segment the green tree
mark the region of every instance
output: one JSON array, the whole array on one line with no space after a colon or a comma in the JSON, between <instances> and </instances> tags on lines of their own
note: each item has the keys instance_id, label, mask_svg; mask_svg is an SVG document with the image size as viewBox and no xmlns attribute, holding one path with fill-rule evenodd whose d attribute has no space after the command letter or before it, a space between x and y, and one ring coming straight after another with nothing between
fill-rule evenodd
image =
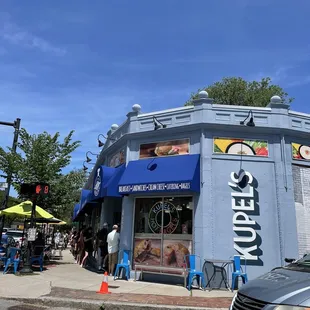
<instances>
[{"instance_id":1,"label":"green tree","mask_svg":"<svg viewBox=\"0 0 310 310\"><path fill-rule=\"evenodd\" d=\"M8 207L11 207L16 205L20 203L21 201L21 200L15 197L13 197L9 196L8 203ZM5 221L5 225L9 226L8 227L18 218L14 216L9 216L11 217L6 217ZM5 196L5 191L0 191L0 202L2 202L4 200Z\"/></svg>"},{"instance_id":2,"label":"green tree","mask_svg":"<svg viewBox=\"0 0 310 310\"><path fill-rule=\"evenodd\" d=\"M37 135L31 135L25 129L21 129L19 136L18 151L14 154L9 146L6 151L0 147L0 168L6 175L11 173L13 187L18 193L20 188L20 183L45 182L50 184L50 194L46 197L39 197L37 204L46 209L51 211L55 211L55 216L63 215L67 218L61 218L65 220L71 219L71 213L69 217L69 206L72 214L73 205L77 199L77 190L83 186L86 178L85 173L82 169L72 171L66 174L62 171L70 164L72 158L71 153L79 147L81 141L72 141L73 131L71 131L61 142L59 133L52 135L46 132L41 133Z\"/></svg>"},{"instance_id":3,"label":"green tree","mask_svg":"<svg viewBox=\"0 0 310 310\"><path fill-rule=\"evenodd\" d=\"M294 99L287 94L279 85L274 85L269 77L264 78L260 81L247 81L240 77L224 77L222 80L197 91L197 93L192 93L191 97L184 105L193 105L193 100L198 98L198 93L203 90L208 91L209 97L213 99L215 104L238 105L248 106L265 107L268 105L272 96L277 95L281 97L284 102L291 103Z\"/></svg>"}]
</instances>

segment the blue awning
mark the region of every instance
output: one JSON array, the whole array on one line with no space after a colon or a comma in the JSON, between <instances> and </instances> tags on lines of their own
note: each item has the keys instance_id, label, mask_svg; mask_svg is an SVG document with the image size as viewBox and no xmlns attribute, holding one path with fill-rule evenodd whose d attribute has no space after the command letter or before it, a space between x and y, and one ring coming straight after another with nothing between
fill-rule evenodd
<instances>
[{"instance_id":1,"label":"blue awning","mask_svg":"<svg viewBox=\"0 0 310 310\"><path fill-rule=\"evenodd\" d=\"M103 190L103 195L107 197L121 197L123 196L119 194L118 189L118 185L121 178L126 168L125 164L123 164L113 169L116 169L115 170L113 175L104 187Z\"/></svg>"},{"instance_id":2,"label":"blue awning","mask_svg":"<svg viewBox=\"0 0 310 310\"><path fill-rule=\"evenodd\" d=\"M98 167L95 174L93 183L92 200L96 200L100 199L104 197L121 197L118 192L118 184L121 177L125 169L125 165L123 164L116 168L112 167L102 166Z\"/></svg>"},{"instance_id":3,"label":"blue awning","mask_svg":"<svg viewBox=\"0 0 310 310\"><path fill-rule=\"evenodd\" d=\"M75 204L73 211L73 215L72 220L74 221L76 218L79 212L80 208L80 203L76 203L78 204Z\"/></svg>"},{"instance_id":4,"label":"blue awning","mask_svg":"<svg viewBox=\"0 0 310 310\"><path fill-rule=\"evenodd\" d=\"M90 190L82 189L81 196L80 205L79 214L82 211L85 206L86 205L92 201L91 197L92 195L92 191Z\"/></svg>"},{"instance_id":5,"label":"blue awning","mask_svg":"<svg viewBox=\"0 0 310 310\"><path fill-rule=\"evenodd\" d=\"M183 155L163 157L159 157L134 161L129 162L127 167L123 175L120 180L118 188L119 193L124 195L129 194L141 193L162 192L200 192L200 154L195 154L193 155Z\"/></svg>"}]
</instances>

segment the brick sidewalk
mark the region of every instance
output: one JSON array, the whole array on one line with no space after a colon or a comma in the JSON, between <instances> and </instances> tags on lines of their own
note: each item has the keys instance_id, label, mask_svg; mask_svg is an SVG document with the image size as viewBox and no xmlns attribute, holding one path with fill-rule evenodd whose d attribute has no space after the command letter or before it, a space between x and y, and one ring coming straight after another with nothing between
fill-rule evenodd
<instances>
[{"instance_id":1,"label":"brick sidewalk","mask_svg":"<svg viewBox=\"0 0 310 310\"><path fill-rule=\"evenodd\" d=\"M179 306L197 307L208 308L229 308L231 302L231 298L215 298L193 297L167 296L157 295L135 294L130 293L126 294L118 293L113 293L113 289L109 289L112 291L112 294L106 295L97 294L94 292L83 290L79 290L69 289L65 288L53 287L50 294L43 296L46 297L69 298L71 299L100 300L110 302L144 304L154 305Z\"/></svg>"}]
</instances>

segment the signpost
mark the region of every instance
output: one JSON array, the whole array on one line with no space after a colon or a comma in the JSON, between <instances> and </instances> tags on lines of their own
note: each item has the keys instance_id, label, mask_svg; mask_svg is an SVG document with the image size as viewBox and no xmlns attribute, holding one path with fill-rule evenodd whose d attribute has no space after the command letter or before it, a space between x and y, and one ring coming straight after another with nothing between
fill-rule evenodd
<instances>
[{"instance_id":1,"label":"signpost","mask_svg":"<svg viewBox=\"0 0 310 310\"><path fill-rule=\"evenodd\" d=\"M26 260L23 267L20 271L20 273L25 274L33 273L31 262L32 247L32 243L36 238L36 234L35 223L34 221L36 217L36 204L38 196L47 196L49 193L49 184L45 183L25 183L21 185L20 194L26 196L31 197L32 205L32 211L30 221L30 227L28 230L27 241L26 256Z\"/></svg>"}]
</instances>

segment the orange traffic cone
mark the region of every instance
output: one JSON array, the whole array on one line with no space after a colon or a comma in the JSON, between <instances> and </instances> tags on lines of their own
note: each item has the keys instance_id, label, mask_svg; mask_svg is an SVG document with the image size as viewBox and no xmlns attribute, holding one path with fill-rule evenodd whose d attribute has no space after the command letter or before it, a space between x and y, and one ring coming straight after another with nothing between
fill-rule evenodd
<instances>
[{"instance_id":1,"label":"orange traffic cone","mask_svg":"<svg viewBox=\"0 0 310 310\"><path fill-rule=\"evenodd\" d=\"M108 273L106 272L105 271L104 276L99 292L98 290L97 293L102 294L110 294L112 293L108 291Z\"/></svg>"}]
</instances>

